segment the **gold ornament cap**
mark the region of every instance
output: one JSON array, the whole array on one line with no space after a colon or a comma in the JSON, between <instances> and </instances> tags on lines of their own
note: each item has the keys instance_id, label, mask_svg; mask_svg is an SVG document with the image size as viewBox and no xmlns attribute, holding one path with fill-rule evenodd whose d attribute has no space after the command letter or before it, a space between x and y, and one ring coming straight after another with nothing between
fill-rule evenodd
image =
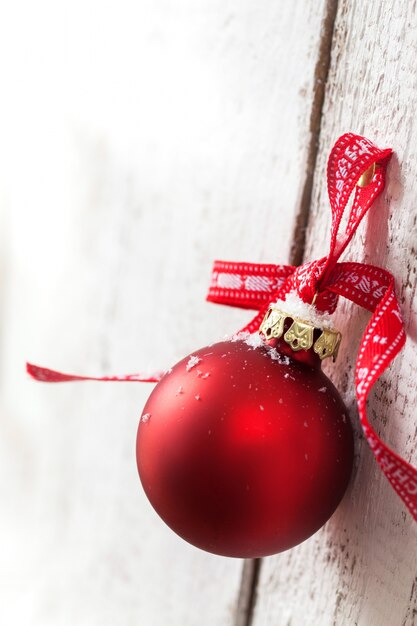
<instances>
[{"instance_id":1,"label":"gold ornament cap","mask_svg":"<svg viewBox=\"0 0 417 626\"><path fill-rule=\"evenodd\" d=\"M259 332L263 334L266 340L277 339L282 338L289 345L294 352L301 350L308 350L313 347L314 352L319 356L322 361L324 358L333 357L333 363L336 359L342 336L340 332L334 329L326 328L322 328L309 321L297 317L280 309L276 305L271 304L259 328ZM292 323L285 332L285 323L287 319L291 319ZM320 331L318 338L314 340L315 331Z\"/></svg>"}]
</instances>

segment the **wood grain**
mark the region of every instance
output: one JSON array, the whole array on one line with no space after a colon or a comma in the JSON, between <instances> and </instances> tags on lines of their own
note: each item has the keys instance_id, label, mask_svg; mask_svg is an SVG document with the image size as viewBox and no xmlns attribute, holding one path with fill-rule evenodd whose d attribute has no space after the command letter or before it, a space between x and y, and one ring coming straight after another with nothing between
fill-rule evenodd
<instances>
[{"instance_id":1,"label":"wood grain","mask_svg":"<svg viewBox=\"0 0 417 626\"><path fill-rule=\"evenodd\" d=\"M388 183L384 196L376 205L345 255L346 259L368 262L388 268L396 277L408 334L407 347L378 384L369 403L369 413L376 428L387 443L415 465L417 461L416 446L417 439L415 406L417 399L415 315L417 310L416 289L417 262L415 238L417 217L416 190L417 150L413 139L417 131L415 112L417 101L415 57L417 51L416 2L395 2L366 3L341 1L339 5L332 51L332 60L326 91L320 139L320 147L307 237L306 260L326 255L329 237L330 215L325 184L325 169L327 156L336 138L348 130L365 135L382 147L392 146L396 153L388 172ZM389 626L411 626L417 623L417 538L416 527L378 468L360 430L352 391L355 355L369 315L343 301L336 315L336 326L342 330L345 338L337 365L327 368L330 376L345 397L356 431L356 461L353 479L347 494L339 509L323 530L294 550L267 560L262 567L254 625Z\"/></svg>"},{"instance_id":2,"label":"wood grain","mask_svg":"<svg viewBox=\"0 0 417 626\"><path fill-rule=\"evenodd\" d=\"M6 507L0 518L1 555L0 622L10 624L102 626L118 624L198 626L225 625L247 618L248 602L241 602L237 609L242 563L205 554L185 544L166 528L151 509L139 487L133 454L138 416L151 387L130 384L41 386L27 380L22 369L25 359L74 372L97 374L159 368L245 324L249 313L212 307L203 302L213 258L284 262L289 259L294 222L305 196L307 163L311 163L311 109L318 90L313 80L320 48L325 1L255 4L247 0L181 1L99 3L93 0L62 3L19 1L8 6L1 28L1 58L14 60L2 66L2 84L11 97L2 102L1 167L8 180L1 192L7 243L4 276L0 482Z\"/></svg>"}]
</instances>

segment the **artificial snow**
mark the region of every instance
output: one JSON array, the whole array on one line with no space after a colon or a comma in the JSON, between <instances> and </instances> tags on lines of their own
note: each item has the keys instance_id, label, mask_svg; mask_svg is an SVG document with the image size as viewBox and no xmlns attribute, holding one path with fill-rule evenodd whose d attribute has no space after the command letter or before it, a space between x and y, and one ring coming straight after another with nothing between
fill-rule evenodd
<instances>
[{"instance_id":1,"label":"artificial snow","mask_svg":"<svg viewBox=\"0 0 417 626\"><path fill-rule=\"evenodd\" d=\"M264 341L261 335L257 332L253 333L249 333L247 330L243 332L239 332L232 336L231 340L232 342L241 341L245 342L247 345L253 349L260 347L264 345Z\"/></svg>"},{"instance_id":2,"label":"artificial snow","mask_svg":"<svg viewBox=\"0 0 417 626\"><path fill-rule=\"evenodd\" d=\"M195 398L197 401L201 400L201 396L197 394L196 396L195 394Z\"/></svg>"},{"instance_id":3,"label":"artificial snow","mask_svg":"<svg viewBox=\"0 0 417 626\"><path fill-rule=\"evenodd\" d=\"M290 361L289 357L280 353L279 351L272 347L266 344L262 336L259 332L252 333L246 332L240 332L232 336L233 337L229 340L233 342L239 341L243 341L247 345L253 349L261 348L261 347L265 349L265 354L269 356L273 360L278 362L284 365L289 365Z\"/></svg>"},{"instance_id":4,"label":"artificial snow","mask_svg":"<svg viewBox=\"0 0 417 626\"><path fill-rule=\"evenodd\" d=\"M191 355L189 359L186 366L186 370L189 371L199 363L203 360L194 355Z\"/></svg>"},{"instance_id":5,"label":"artificial snow","mask_svg":"<svg viewBox=\"0 0 417 626\"><path fill-rule=\"evenodd\" d=\"M250 334L249 332L247 337L244 340L246 344L254 349L260 347L264 345L264 341L261 335L257 332Z\"/></svg>"},{"instance_id":6,"label":"artificial snow","mask_svg":"<svg viewBox=\"0 0 417 626\"><path fill-rule=\"evenodd\" d=\"M143 415L142 414L141 421L145 423L148 422L151 417L151 414L149 413L147 413Z\"/></svg>"},{"instance_id":7,"label":"artificial snow","mask_svg":"<svg viewBox=\"0 0 417 626\"><path fill-rule=\"evenodd\" d=\"M198 377L202 379L207 379L210 375L210 373L208 372L204 373L203 371L199 370L196 371Z\"/></svg>"},{"instance_id":8,"label":"artificial snow","mask_svg":"<svg viewBox=\"0 0 417 626\"><path fill-rule=\"evenodd\" d=\"M319 388L318 391L322 393L325 393L327 391L327 387L324 386L324 387Z\"/></svg>"},{"instance_id":9,"label":"artificial snow","mask_svg":"<svg viewBox=\"0 0 417 626\"><path fill-rule=\"evenodd\" d=\"M271 359L279 362L280 363L284 365L289 365L290 363L290 358L286 355L284 355L277 351L276 349L269 346L266 346L267 351Z\"/></svg>"},{"instance_id":10,"label":"artificial snow","mask_svg":"<svg viewBox=\"0 0 417 626\"><path fill-rule=\"evenodd\" d=\"M333 329L331 317L318 311L314 305L303 302L294 292L291 292L286 295L286 300L278 300L272 305L290 315L311 323L316 327L320 328Z\"/></svg>"}]
</instances>

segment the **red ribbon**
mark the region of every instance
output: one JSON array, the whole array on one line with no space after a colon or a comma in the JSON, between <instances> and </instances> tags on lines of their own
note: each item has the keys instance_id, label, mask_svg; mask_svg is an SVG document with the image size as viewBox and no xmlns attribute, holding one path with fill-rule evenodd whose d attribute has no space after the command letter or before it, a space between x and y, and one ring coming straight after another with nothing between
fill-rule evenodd
<instances>
[{"instance_id":1,"label":"red ribbon","mask_svg":"<svg viewBox=\"0 0 417 626\"><path fill-rule=\"evenodd\" d=\"M339 138L330 154L327 170L328 191L332 213L330 249L328 255L318 260L297 267L281 265L240 263L215 261L207 300L232 306L257 310L256 316L242 329L251 332L257 331L270 303L278 299L285 300L285 295L294 290L304 302L313 303L321 311L331 313L335 310L339 296L345 297L373 313L361 341L356 367L355 383L360 420L365 435L379 465L393 487L417 521L417 470L386 446L371 427L366 415L366 402L370 389L405 344L405 331L396 295L393 276L384 269L362 263L339 263L338 260L352 238L364 216L384 187L386 168L392 153L390 149L380 150L364 137L348 133ZM164 375L160 372L152 376L137 374L127 376L98 378L68 375L27 364L28 373L36 379L51 382L78 380L100 380L157 382ZM364 187L357 186L360 176L374 164L376 168L371 181ZM341 221L349 199L354 191L354 196L345 229L341 230Z\"/></svg>"},{"instance_id":2,"label":"red ribbon","mask_svg":"<svg viewBox=\"0 0 417 626\"><path fill-rule=\"evenodd\" d=\"M60 382L87 381L114 382L159 382L165 373L164 371L159 371L152 374L137 373L119 376L107 376L101 377L83 376L63 373L29 363L26 363L26 369L28 374L37 381L53 383Z\"/></svg>"}]
</instances>

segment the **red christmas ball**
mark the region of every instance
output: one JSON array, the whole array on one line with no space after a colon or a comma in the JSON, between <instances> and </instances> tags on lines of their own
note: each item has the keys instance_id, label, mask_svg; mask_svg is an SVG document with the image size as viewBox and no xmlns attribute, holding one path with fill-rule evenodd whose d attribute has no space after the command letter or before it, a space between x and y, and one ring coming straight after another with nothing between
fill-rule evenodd
<instances>
[{"instance_id":1,"label":"red christmas ball","mask_svg":"<svg viewBox=\"0 0 417 626\"><path fill-rule=\"evenodd\" d=\"M175 365L156 386L145 405L139 426L137 441L137 464L142 485L153 507L170 528L190 543L209 552L232 557L262 557L288 549L308 538L329 519L343 496L350 478L353 455L352 431L346 408L334 386L321 370L318 358L311 350L288 355L266 345L254 347L243 340L222 342L198 350Z\"/></svg>"}]
</instances>

